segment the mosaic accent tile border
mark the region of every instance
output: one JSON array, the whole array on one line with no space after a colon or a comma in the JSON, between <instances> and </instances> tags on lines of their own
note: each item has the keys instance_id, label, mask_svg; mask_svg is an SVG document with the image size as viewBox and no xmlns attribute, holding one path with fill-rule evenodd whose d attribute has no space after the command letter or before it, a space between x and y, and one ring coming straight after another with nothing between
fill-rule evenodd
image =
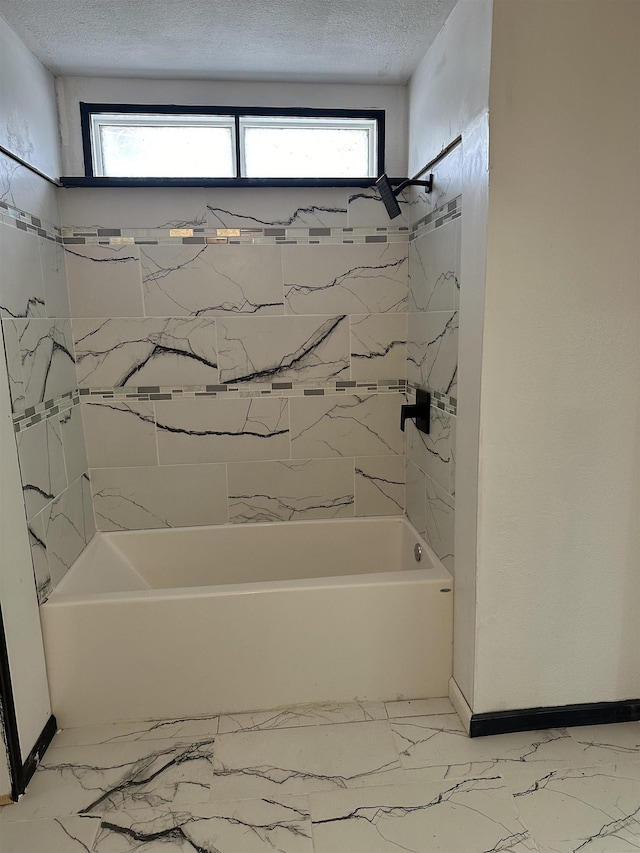
<instances>
[{"instance_id":1,"label":"mosaic accent tile border","mask_svg":"<svg viewBox=\"0 0 640 853\"><path fill-rule=\"evenodd\" d=\"M21 432L34 425L66 411L72 408L80 402L80 395L78 389L68 392L58 397L47 400L34 406L29 407L19 414L13 417L14 430L16 433Z\"/></svg>"},{"instance_id":2,"label":"mosaic accent tile border","mask_svg":"<svg viewBox=\"0 0 640 853\"><path fill-rule=\"evenodd\" d=\"M149 401L183 399L192 399L200 397L223 397L227 399L275 397L294 397L343 395L361 392L369 394L405 393L407 388L406 379L373 381L337 380L332 382L301 383L281 381L268 384L256 383L219 385L167 386L141 386L101 388L79 388L80 398Z\"/></svg>"},{"instance_id":3,"label":"mosaic accent tile border","mask_svg":"<svg viewBox=\"0 0 640 853\"><path fill-rule=\"evenodd\" d=\"M150 402L161 400L194 399L201 397L223 397L227 399L277 397L339 396L356 393L379 394L404 394L407 390L407 382L403 379L392 380L386 379L367 381L343 380L313 383L275 382L268 384L249 384L170 386L138 386L95 388L81 388L31 407L13 417L14 431L18 433L72 408L80 403L82 399L111 399L120 401L131 400Z\"/></svg>"},{"instance_id":4,"label":"mosaic accent tile border","mask_svg":"<svg viewBox=\"0 0 640 853\"><path fill-rule=\"evenodd\" d=\"M436 229L448 222L461 217L462 213L462 197L459 196L437 208L425 216L413 223L410 230L409 241L413 241L424 234Z\"/></svg>"},{"instance_id":5,"label":"mosaic accent tile border","mask_svg":"<svg viewBox=\"0 0 640 853\"><path fill-rule=\"evenodd\" d=\"M12 226L18 229L55 242L62 243L62 229L54 224L14 207L5 202L0 201L0 223Z\"/></svg>"},{"instance_id":6,"label":"mosaic accent tile border","mask_svg":"<svg viewBox=\"0 0 640 853\"><path fill-rule=\"evenodd\" d=\"M210 228L126 229L106 228L80 229L62 228L62 241L65 246L78 245L119 245L132 244L143 245L184 244L207 245L213 244L246 245L328 245L382 243L404 243L408 241L409 230L407 226L369 227L335 227L231 228Z\"/></svg>"},{"instance_id":7,"label":"mosaic accent tile border","mask_svg":"<svg viewBox=\"0 0 640 853\"><path fill-rule=\"evenodd\" d=\"M457 415L457 398L438 391L431 391L432 400L431 405L451 415ZM422 387L413 382L408 382L406 385L406 389L408 393L414 393L418 387Z\"/></svg>"}]
</instances>

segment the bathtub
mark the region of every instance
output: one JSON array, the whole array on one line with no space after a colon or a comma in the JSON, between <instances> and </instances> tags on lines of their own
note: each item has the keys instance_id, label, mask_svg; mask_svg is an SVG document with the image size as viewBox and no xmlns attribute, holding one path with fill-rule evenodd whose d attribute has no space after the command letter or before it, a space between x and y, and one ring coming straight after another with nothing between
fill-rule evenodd
<instances>
[{"instance_id":1,"label":"bathtub","mask_svg":"<svg viewBox=\"0 0 640 853\"><path fill-rule=\"evenodd\" d=\"M327 701L370 700L446 696L452 663L452 577L405 518L372 518L351 520L294 522L103 533L97 534L41 609L41 614L52 706L60 726L67 727L128 720L184 718ZM420 563L414 558L416 544L423 551Z\"/></svg>"}]
</instances>

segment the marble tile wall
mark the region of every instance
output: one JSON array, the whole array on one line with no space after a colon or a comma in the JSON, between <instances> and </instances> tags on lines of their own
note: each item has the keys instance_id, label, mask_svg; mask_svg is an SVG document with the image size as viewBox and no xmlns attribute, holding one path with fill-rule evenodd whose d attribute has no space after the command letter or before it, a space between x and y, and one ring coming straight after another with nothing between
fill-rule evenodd
<instances>
[{"instance_id":1,"label":"marble tile wall","mask_svg":"<svg viewBox=\"0 0 640 853\"><path fill-rule=\"evenodd\" d=\"M24 495L25 509L39 599L43 601L92 537L95 530L77 384L65 266L60 224L46 217L56 217L54 187L37 191L32 182L46 183L0 154L0 318L4 352L8 367L10 392ZM28 213L15 204L34 202L34 207Z\"/></svg>"},{"instance_id":2,"label":"marble tile wall","mask_svg":"<svg viewBox=\"0 0 640 853\"><path fill-rule=\"evenodd\" d=\"M406 449L406 511L410 520L449 569L454 570L455 461L457 406L458 324L460 277L461 203L461 148L457 147L434 168L434 191L430 196L413 187L409 203L410 219L407 363L406 374L410 398L417 385L432 392L431 432L428 436L417 430L413 422L408 422Z\"/></svg>"},{"instance_id":3,"label":"marble tile wall","mask_svg":"<svg viewBox=\"0 0 640 853\"><path fill-rule=\"evenodd\" d=\"M236 197L237 211L229 210L230 202L206 203L203 214L188 214L180 197L173 215L163 208L159 226L148 227L160 214L136 197L136 219L119 208L80 210L88 223L63 229L72 320L72 334L97 528L109 530L393 514L404 513L404 443L398 420L406 384L408 225L380 217L381 203L369 192L334 191L331 198L302 199L284 191L265 190Z\"/></svg>"}]
</instances>

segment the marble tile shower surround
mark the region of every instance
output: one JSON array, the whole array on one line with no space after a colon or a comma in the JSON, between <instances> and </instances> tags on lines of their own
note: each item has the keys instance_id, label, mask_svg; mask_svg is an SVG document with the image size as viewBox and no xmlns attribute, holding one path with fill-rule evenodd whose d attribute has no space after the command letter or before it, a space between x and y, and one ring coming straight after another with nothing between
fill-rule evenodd
<instances>
[{"instance_id":1,"label":"marble tile shower surround","mask_svg":"<svg viewBox=\"0 0 640 853\"><path fill-rule=\"evenodd\" d=\"M193 850L232 853L242 850L296 853L365 853L402 850L417 853L611 853L637 851L640 835L640 723L527 732L469 740L447 699L303 706L192 719L148 721L63 730L57 734L22 801L0 810L0 847L8 853L70 853L78 849L93 853L154 853L161 850Z\"/></svg>"},{"instance_id":2,"label":"marble tile shower surround","mask_svg":"<svg viewBox=\"0 0 640 853\"><path fill-rule=\"evenodd\" d=\"M342 196L292 204L286 194L253 194L246 210L232 210L233 199L214 206L207 199L202 215L169 217L158 227L134 228L135 222L149 225L150 205L139 205L134 219L120 208L122 227L98 226L61 227L6 205L0 207L3 238L13 242L14 265L43 285L21 302L20 290L7 283L3 319L16 431L25 448L36 441L21 434L34 428L48 438L40 444L50 455L26 464L29 523L39 587L44 598L65 561L46 572L46 531L53 528L46 500L62 482L55 452L56 421L80 403L93 481L93 502L99 526L108 529L398 513L404 512L404 456L396 421L405 383L408 308L407 267L414 240L459 216L459 204L425 212L418 227L391 224L370 191ZM83 521L68 527L92 535L89 479L82 471ZM456 399L443 392L441 405L450 413ZM40 259L26 248L38 240ZM73 474L79 466L66 461ZM329 464L335 479L326 477Z\"/></svg>"},{"instance_id":3,"label":"marble tile shower surround","mask_svg":"<svg viewBox=\"0 0 640 853\"><path fill-rule=\"evenodd\" d=\"M407 425L406 454L406 511L410 520L450 571L454 570L455 468L457 405L458 330L462 220L462 147L458 147L434 167L434 192L428 196L416 187L412 188L409 201L410 236L408 266L408 325L406 374L409 398L413 399L416 387L427 387L432 393L431 433L426 435L418 431L412 421Z\"/></svg>"},{"instance_id":4,"label":"marble tile shower surround","mask_svg":"<svg viewBox=\"0 0 640 853\"><path fill-rule=\"evenodd\" d=\"M97 525L103 530L404 513L404 467L402 435L398 429L399 408L405 388L408 229L406 225L346 224L347 207L381 205L367 193L349 197L340 190L338 203L292 203L287 194L272 195L271 209L264 207L264 194L253 193L256 206L253 214L207 203L205 218L172 216L160 228L106 227L63 229L73 321L74 348ZM149 210L138 211L139 223L148 223Z\"/></svg>"},{"instance_id":5,"label":"marble tile shower surround","mask_svg":"<svg viewBox=\"0 0 640 853\"><path fill-rule=\"evenodd\" d=\"M56 212L49 191L36 213L27 213L12 204L25 198L42 199L42 180L26 174L27 170L2 158L0 162L0 182L3 188L0 203L0 317L22 482L28 531L39 599L43 601L93 536L95 529L77 381L65 266L65 259L60 226L41 215Z\"/></svg>"}]
</instances>

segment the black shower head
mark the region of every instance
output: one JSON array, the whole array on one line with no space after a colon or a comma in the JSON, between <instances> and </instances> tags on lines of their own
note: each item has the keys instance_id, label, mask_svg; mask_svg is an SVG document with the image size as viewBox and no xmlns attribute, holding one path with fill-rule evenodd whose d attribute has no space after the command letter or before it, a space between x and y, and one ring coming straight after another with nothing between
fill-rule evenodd
<instances>
[{"instance_id":1,"label":"black shower head","mask_svg":"<svg viewBox=\"0 0 640 853\"><path fill-rule=\"evenodd\" d=\"M428 180L421 180L410 178L404 180L399 183L394 191L387 175L383 174L376 182L376 187L385 206L390 219L394 218L402 213L397 200L397 195L408 186L412 186L416 185L424 187L424 192L428 194L432 191L433 185L433 174L430 174Z\"/></svg>"},{"instance_id":2,"label":"black shower head","mask_svg":"<svg viewBox=\"0 0 640 853\"><path fill-rule=\"evenodd\" d=\"M390 219L392 219L400 215L401 211L397 199L386 174L383 174L376 182L376 187L385 206Z\"/></svg>"}]
</instances>

